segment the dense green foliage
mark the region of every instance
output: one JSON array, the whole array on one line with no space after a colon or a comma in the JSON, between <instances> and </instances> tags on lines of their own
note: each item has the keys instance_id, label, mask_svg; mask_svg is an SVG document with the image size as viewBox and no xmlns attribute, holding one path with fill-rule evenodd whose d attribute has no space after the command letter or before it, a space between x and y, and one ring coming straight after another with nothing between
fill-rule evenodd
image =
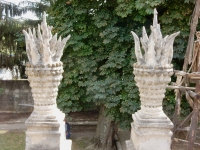
<instances>
[{"instance_id":1,"label":"dense green foliage","mask_svg":"<svg viewBox=\"0 0 200 150\"><path fill-rule=\"evenodd\" d=\"M65 37L71 33L71 38L68 42L62 58L64 65L64 77L60 86L58 102L59 107L66 113L73 111L78 111L91 108L90 106L94 107L93 103L97 105L104 104L108 110L109 115L117 122L120 122L123 127L127 126L132 119L131 114L135 112L140 106L138 89L135 84L132 65L135 61L134 46L134 40L129 31L134 31L141 36L142 26L146 27L148 34L151 25L153 16L152 17L153 9L156 7L158 11L158 19L161 24L161 30L164 36L167 34L171 34L174 32L181 31L180 36L175 39L174 50L174 57L173 62L176 69L181 69L185 50L189 33L189 22L194 6L193 1L185 0L164 1L162 0L111 0L107 1L103 0L86 0L82 1L76 0L71 0L66 2L66 0L57 0L50 10L49 22L54 26L54 32L56 32L63 37ZM171 93L169 99L165 98L173 104L174 100ZM172 111L172 107L167 111Z\"/></svg>"}]
</instances>

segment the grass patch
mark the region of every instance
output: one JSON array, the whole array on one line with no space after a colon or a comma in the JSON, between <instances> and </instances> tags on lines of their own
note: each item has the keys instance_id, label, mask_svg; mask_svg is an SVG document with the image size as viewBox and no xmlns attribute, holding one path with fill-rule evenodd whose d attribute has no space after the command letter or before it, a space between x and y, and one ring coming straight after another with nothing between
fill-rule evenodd
<instances>
[{"instance_id":1,"label":"grass patch","mask_svg":"<svg viewBox=\"0 0 200 150\"><path fill-rule=\"evenodd\" d=\"M72 150L84 150L87 146L88 148L89 142L90 144L90 139L88 138L82 138L78 139L72 139Z\"/></svg>"},{"instance_id":2,"label":"grass patch","mask_svg":"<svg viewBox=\"0 0 200 150\"><path fill-rule=\"evenodd\" d=\"M0 130L0 150L25 150L25 140L26 136L24 131L14 131ZM79 137L81 138L72 138L72 150L83 150L88 146L90 142L90 138L85 138Z\"/></svg>"},{"instance_id":3,"label":"grass patch","mask_svg":"<svg viewBox=\"0 0 200 150\"><path fill-rule=\"evenodd\" d=\"M25 148L25 132L19 131L14 131L10 132L9 130L9 132L4 130L1 130L0 133L0 150L24 150Z\"/></svg>"}]
</instances>

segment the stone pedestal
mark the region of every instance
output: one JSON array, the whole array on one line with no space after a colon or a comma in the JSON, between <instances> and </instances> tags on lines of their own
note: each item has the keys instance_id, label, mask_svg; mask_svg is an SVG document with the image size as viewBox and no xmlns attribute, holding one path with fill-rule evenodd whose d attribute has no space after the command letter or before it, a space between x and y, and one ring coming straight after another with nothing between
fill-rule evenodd
<instances>
[{"instance_id":1,"label":"stone pedestal","mask_svg":"<svg viewBox=\"0 0 200 150\"><path fill-rule=\"evenodd\" d=\"M139 88L141 104L141 110L137 111L132 117L134 121L131 125L131 135L130 140L126 142L128 150L170 150L171 140L172 135L171 130L173 126L172 122L169 119L164 113L162 109L162 102L165 95L165 90L167 85L170 81L173 73L173 66L171 63L173 56L173 44L175 37L180 33L178 32L174 33L170 35L167 35L163 38L160 28L160 24L158 24L157 13L156 9L154 9L154 13L153 24L150 28L151 32L150 36L147 35L145 27L143 27L142 37L139 39L137 35L132 31L131 32L134 38L135 44L135 54L138 62L134 64L134 72L136 84ZM140 46L140 42L141 42L144 53L142 53Z\"/></svg>"},{"instance_id":2,"label":"stone pedestal","mask_svg":"<svg viewBox=\"0 0 200 150\"><path fill-rule=\"evenodd\" d=\"M58 92L58 87L62 78L63 68L60 59L63 53L63 50L67 41L70 39L70 34L65 38L62 41L60 36L57 40L57 34L52 35L51 31L53 27L48 25L46 21L46 14L44 11L43 20L40 26L38 23L37 32L35 28L34 28L27 31L23 30L25 36L26 44L26 50L29 61L26 65L26 74L32 90L32 94L34 102L34 110L30 116L25 123L27 128L26 135L26 150L71 150L71 140L66 140L65 133L65 125L64 120L65 114L63 113L57 108L56 99Z\"/></svg>"},{"instance_id":3,"label":"stone pedestal","mask_svg":"<svg viewBox=\"0 0 200 150\"><path fill-rule=\"evenodd\" d=\"M66 140L65 135L65 125L64 121L65 114L60 111L57 107L56 100L58 90L58 86L62 78L62 74L63 70L61 61L60 63L55 63L51 65L44 66L42 65L38 65L34 66L27 63L26 68L26 73L28 76L28 80L32 89L32 94L34 101L34 110L30 116L25 123L27 128L26 135L26 150L71 150L71 142Z\"/></svg>"},{"instance_id":4,"label":"stone pedestal","mask_svg":"<svg viewBox=\"0 0 200 150\"><path fill-rule=\"evenodd\" d=\"M128 145L131 145L135 148L129 148L129 150L133 149L138 150L170 150L171 138L172 135L171 130L173 128L173 124L169 119L164 113L162 109L162 102L165 95L165 90L168 83L170 82L171 78L170 78L173 73L172 65L167 67L156 67L154 68L143 65L144 66L138 65L137 62L134 66L134 72L136 84L139 88L141 104L141 110L137 111L132 117L134 121L131 125L131 137Z\"/></svg>"}]
</instances>

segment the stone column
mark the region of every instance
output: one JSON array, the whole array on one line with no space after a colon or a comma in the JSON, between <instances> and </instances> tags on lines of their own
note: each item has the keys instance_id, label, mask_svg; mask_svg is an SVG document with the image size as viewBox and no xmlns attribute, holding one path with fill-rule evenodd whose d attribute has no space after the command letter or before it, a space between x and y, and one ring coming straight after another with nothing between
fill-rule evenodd
<instances>
[{"instance_id":1,"label":"stone column","mask_svg":"<svg viewBox=\"0 0 200 150\"><path fill-rule=\"evenodd\" d=\"M71 141L67 141L65 137L65 125L64 121L65 114L63 113L57 108L56 99L58 92L58 87L62 78L63 68L60 59L62 55L65 44L70 37L70 36L61 40L61 36L57 41L57 33L53 37L51 31L53 27L47 26L46 19L46 15L44 12L43 21L38 27L37 34L34 28L32 32L30 28L28 33L23 30L26 40L26 50L29 60L29 61L26 65L26 73L28 76L28 80L30 84L31 89L34 102L34 110L28 119L26 120L25 125L27 127L26 136L26 150L71 150Z\"/></svg>"},{"instance_id":2,"label":"stone column","mask_svg":"<svg viewBox=\"0 0 200 150\"><path fill-rule=\"evenodd\" d=\"M135 76L136 85L138 86L140 94L141 105L141 109L131 116L135 120L131 124L131 136L129 141L126 141L127 147L128 150L170 150L171 138L172 134L171 129L173 128L173 124L169 119L164 113L162 109L162 102L165 95L165 90L167 85L170 81L173 73L173 66L171 62L173 55L173 44L175 37L180 33L178 32L173 34L169 36L163 38L160 30L160 26L157 22L157 12L158 11L154 10L153 26L151 26L151 34L148 38L145 28L143 26L143 32L142 36L139 41L138 36L133 32L132 32L135 42L135 53L137 58L137 62L133 65L134 69L133 73ZM140 40L144 51L144 55L141 53L140 46Z\"/></svg>"}]
</instances>

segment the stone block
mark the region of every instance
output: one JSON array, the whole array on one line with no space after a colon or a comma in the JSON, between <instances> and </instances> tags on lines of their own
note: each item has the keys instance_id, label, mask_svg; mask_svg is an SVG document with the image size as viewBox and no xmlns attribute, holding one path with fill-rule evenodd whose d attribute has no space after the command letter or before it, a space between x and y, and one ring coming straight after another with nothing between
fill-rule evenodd
<instances>
[{"instance_id":1,"label":"stone block","mask_svg":"<svg viewBox=\"0 0 200 150\"><path fill-rule=\"evenodd\" d=\"M22 103L25 104L31 104L33 103L33 99L31 91L31 89L27 80L1 80L0 83L0 88L2 88L4 89L2 93L0 95L0 104L2 104L0 107L0 111L11 111L15 112L17 110L18 106L18 104ZM28 107L27 106L27 111L32 111L32 109ZM12 101L14 102L9 102Z\"/></svg>"}]
</instances>

